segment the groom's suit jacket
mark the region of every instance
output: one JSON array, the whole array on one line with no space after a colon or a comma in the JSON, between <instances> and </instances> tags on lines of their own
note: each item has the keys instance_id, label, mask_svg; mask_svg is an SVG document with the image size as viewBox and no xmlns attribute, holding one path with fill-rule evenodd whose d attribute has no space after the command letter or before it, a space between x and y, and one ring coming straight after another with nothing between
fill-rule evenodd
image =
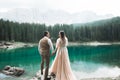
<instances>
[{"instance_id":1,"label":"groom's suit jacket","mask_svg":"<svg viewBox=\"0 0 120 80\"><path fill-rule=\"evenodd\" d=\"M42 55L49 55L50 54L50 50L53 50L53 45L51 41L48 37L44 37L40 40L39 44L39 48L41 56Z\"/></svg>"}]
</instances>

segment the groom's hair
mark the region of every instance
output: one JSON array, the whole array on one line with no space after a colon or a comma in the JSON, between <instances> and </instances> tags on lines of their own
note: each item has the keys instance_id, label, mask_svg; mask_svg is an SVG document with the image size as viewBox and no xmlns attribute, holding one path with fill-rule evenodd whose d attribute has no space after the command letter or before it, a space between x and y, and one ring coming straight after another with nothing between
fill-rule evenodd
<instances>
[{"instance_id":1,"label":"groom's hair","mask_svg":"<svg viewBox=\"0 0 120 80\"><path fill-rule=\"evenodd\" d=\"M48 36L46 35L50 32L46 31L44 32L44 36Z\"/></svg>"}]
</instances>

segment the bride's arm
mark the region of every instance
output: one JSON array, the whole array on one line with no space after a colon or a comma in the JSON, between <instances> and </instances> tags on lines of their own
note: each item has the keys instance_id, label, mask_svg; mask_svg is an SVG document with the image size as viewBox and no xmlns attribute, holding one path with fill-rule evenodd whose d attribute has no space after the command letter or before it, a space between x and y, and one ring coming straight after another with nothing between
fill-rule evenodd
<instances>
[{"instance_id":1,"label":"bride's arm","mask_svg":"<svg viewBox=\"0 0 120 80\"><path fill-rule=\"evenodd\" d=\"M55 48L55 51L51 54L54 55L56 53L58 48Z\"/></svg>"},{"instance_id":2,"label":"bride's arm","mask_svg":"<svg viewBox=\"0 0 120 80\"><path fill-rule=\"evenodd\" d=\"M69 38L65 37L66 41L66 44L64 45L68 46L68 39Z\"/></svg>"},{"instance_id":3,"label":"bride's arm","mask_svg":"<svg viewBox=\"0 0 120 80\"><path fill-rule=\"evenodd\" d=\"M54 55L56 53L59 47L60 43L60 39L57 39L55 51L51 54Z\"/></svg>"}]
</instances>

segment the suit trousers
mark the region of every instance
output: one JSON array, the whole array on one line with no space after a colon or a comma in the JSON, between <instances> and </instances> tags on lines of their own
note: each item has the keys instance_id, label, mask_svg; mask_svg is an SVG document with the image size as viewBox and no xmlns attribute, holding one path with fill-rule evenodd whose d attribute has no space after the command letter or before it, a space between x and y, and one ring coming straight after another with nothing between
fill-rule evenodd
<instances>
[{"instance_id":1,"label":"suit trousers","mask_svg":"<svg viewBox=\"0 0 120 80\"><path fill-rule=\"evenodd\" d=\"M44 80L47 80L48 72L49 71L50 54L48 53L46 54L46 53L42 53L43 55L41 55L41 57L42 59L41 59L41 74L43 74L44 64L46 63L46 66L45 66L46 68L45 67ZM44 55L45 54L45 55Z\"/></svg>"}]
</instances>

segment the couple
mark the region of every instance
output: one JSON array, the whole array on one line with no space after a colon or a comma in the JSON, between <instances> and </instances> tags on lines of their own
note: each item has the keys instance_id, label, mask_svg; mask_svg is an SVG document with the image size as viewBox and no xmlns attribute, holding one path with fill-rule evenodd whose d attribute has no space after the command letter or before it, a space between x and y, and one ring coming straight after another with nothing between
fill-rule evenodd
<instances>
[{"instance_id":1,"label":"couple","mask_svg":"<svg viewBox=\"0 0 120 80\"><path fill-rule=\"evenodd\" d=\"M55 74L56 77L55 80L76 80L75 77L72 72L69 59L67 47L68 44L68 40L66 36L65 35L64 31L60 31L59 34L59 38L57 39L55 51L52 50L54 50L53 45L50 39L50 34L47 30L45 33L44 31L44 36L39 42L39 44L38 49L40 53L42 58L41 65L41 75L43 75L44 62L46 62L46 66L44 74L44 80L47 80L48 73L53 74ZM56 56L54 60L50 69L49 71L50 54L51 50L52 51L52 55L56 53Z\"/></svg>"}]
</instances>

